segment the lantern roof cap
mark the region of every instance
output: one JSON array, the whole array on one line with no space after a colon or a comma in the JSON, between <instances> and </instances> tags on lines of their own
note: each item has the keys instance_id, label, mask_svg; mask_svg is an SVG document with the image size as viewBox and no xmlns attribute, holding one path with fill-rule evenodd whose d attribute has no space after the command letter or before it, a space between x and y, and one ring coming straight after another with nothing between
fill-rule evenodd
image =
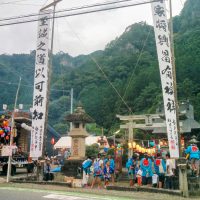
<instances>
[{"instance_id":1,"label":"lantern roof cap","mask_svg":"<svg viewBox=\"0 0 200 200\"><path fill-rule=\"evenodd\" d=\"M191 138L191 140L189 140L190 145L191 144L196 144L200 142L198 141L196 136L194 134Z\"/></svg>"},{"instance_id":2,"label":"lantern roof cap","mask_svg":"<svg viewBox=\"0 0 200 200\"><path fill-rule=\"evenodd\" d=\"M75 110L74 113L70 114L66 116L66 120L69 122L80 122L91 123L95 121L88 115L80 104L79 104Z\"/></svg>"}]
</instances>

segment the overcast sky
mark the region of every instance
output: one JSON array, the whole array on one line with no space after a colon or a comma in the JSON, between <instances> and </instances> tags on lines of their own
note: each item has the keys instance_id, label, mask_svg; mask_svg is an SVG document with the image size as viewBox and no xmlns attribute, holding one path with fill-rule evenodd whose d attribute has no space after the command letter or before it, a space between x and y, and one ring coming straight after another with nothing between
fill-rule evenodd
<instances>
[{"instance_id":1,"label":"overcast sky","mask_svg":"<svg viewBox=\"0 0 200 200\"><path fill-rule=\"evenodd\" d=\"M152 17L150 4L144 5L108 11L64 18L56 19L55 25L54 52L63 51L68 53L73 56L90 53L96 50L104 49L106 44L122 34L126 27L136 22L145 21L149 24L152 24ZM31 23L20 25L16 25L0 27L0 54L7 53L7 54L18 53L28 53L36 47L37 22ZM42 6L52 2L52 0L21 0L21 2L6 4L8 2L16 2L16 0L0 0L0 18L15 16L24 14L37 13ZM62 9L85 5L109 1L107 0L63 0L57 5L57 10ZM173 15L178 15L183 7L185 0L172 0L173 4ZM137 2L143 0L134 0Z\"/></svg>"}]
</instances>

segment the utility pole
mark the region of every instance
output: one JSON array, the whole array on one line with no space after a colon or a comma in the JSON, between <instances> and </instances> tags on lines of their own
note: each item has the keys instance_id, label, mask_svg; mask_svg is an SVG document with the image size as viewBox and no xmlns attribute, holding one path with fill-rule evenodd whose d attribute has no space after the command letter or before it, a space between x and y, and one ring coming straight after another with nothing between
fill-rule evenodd
<instances>
[{"instance_id":1,"label":"utility pole","mask_svg":"<svg viewBox=\"0 0 200 200\"><path fill-rule=\"evenodd\" d=\"M172 61L172 69L173 75L174 97L176 109L176 118L177 124L178 138L179 152L179 156L180 158L182 153L181 150L181 140L179 118L179 107L177 93L176 75L175 56L174 49L173 30L173 24L172 7L172 2L173 1L169 0L170 17L170 41L171 45Z\"/></svg>"},{"instance_id":2,"label":"utility pole","mask_svg":"<svg viewBox=\"0 0 200 200\"><path fill-rule=\"evenodd\" d=\"M176 116L177 126L178 136L179 154L179 158L177 161L177 165L179 169L179 188L182 192L184 197L188 197L189 195L188 187L187 174L187 168L186 159L184 158L180 158L182 157L181 144L181 137L179 119L179 108L177 94L176 78L175 59L174 47L173 34L173 26L172 7L172 2L173 1L169 0L170 16L170 40L171 44L172 60L173 79L174 91L174 97L176 108Z\"/></svg>"},{"instance_id":3,"label":"utility pole","mask_svg":"<svg viewBox=\"0 0 200 200\"><path fill-rule=\"evenodd\" d=\"M19 91L21 83L21 77L18 78L20 78L19 81L17 90L15 98L14 109L12 113L11 122L11 127L10 142L10 149L12 152L12 148L11 147L13 143L13 137L14 123L15 123L14 120L16 107L18 98ZM8 165L7 174L7 182L9 182L11 173L11 167L12 153L10 157L9 155Z\"/></svg>"},{"instance_id":4,"label":"utility pole","mask_svg":"<svg viewBox=\"0 0 200 200\"><path fill-rule=\"evenodd\" d=\"M70 112L72 115L73 111L73 89L72 87L70 92L71 104L71 108ZM72 122L70 122L70 132L72 129Z\"/></svg>"}]
</instances>

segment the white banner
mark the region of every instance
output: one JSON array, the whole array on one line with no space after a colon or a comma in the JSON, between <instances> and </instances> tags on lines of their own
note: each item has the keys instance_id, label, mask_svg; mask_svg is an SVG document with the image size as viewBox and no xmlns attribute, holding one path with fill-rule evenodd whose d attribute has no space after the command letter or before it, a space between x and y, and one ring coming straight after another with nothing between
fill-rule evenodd
<instances>
[{"instance_id":1,"label":"white banner","mask_svg":"<svg viewBox=\"0 0 200 200\"><path fill-rule=\"evenodd\" d=\"M159 63L160 73L162 86L164 105L165 114L166 118L166 122L168 138L169 148L171 157L175 158L179 158L178 132L177 131L176 109L174 93L173 78L172 66L171 51L169 33L167 17L166 13L166 9L165 0L159 0L158 2L154 2L150 5L152 5L152 10L154 25L155 38L156 42L158 59Z\"/></svg>"},{"instance_id":2,"label":"white banner","mask_svg":"<svg viewBox=\"0 0 200 200\"><path fill-rule=\"evenodd\" d=\"M43 144L44 136L44 132L46 117L47 92L48 84L48 65L49 59L48 55L49 41L49 34L50 20L51 14L43 12L40 12L39 15L38 27L37 44L36 54L35 61L34 87L33 98L32 121L31 141L30 148L30 156L39 158L38 157L42 156Z\"/></svg>"}]
</instances>

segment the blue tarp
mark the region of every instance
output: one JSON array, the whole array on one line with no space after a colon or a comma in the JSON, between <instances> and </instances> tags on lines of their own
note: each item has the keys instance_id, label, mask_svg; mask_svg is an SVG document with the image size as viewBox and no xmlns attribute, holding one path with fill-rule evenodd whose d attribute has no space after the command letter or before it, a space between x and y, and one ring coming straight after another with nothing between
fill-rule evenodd
<instances>
[{"instance_id":1,"label":"blue tarp","mask_svg":"<svg viewBox=\"0 0 200 200\"><path fill-rule=\"evenodd\" d=\"M51 170L51 172L61 172L61 166L57 167Z\"/></svg>"}]
</instances>

